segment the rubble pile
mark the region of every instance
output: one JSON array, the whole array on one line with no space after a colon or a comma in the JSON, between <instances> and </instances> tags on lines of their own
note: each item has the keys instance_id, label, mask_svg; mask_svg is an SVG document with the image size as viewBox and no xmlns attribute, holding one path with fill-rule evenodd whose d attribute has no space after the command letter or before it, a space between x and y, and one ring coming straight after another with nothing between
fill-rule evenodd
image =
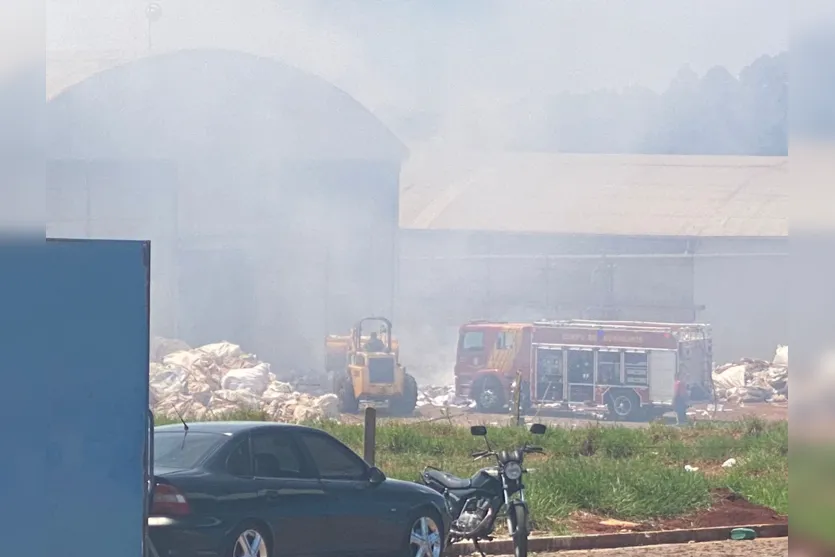
<instances>
[{"instance_id":1,"label":"rubble pile","mask_svg":"<svg viewBox=\"0 0 835 557\"><path fill-rule=\"evenodd\" d=\"M779 346L776 351L774 359L770 362L763 360L747 359L717 367L713 373L713 380L718 400L735 403L742 402L786 402L788 398L788 346Z\"/></svg>"},{"instance_id":2,"label":"rubble pile","mask_svg":"<svg viewBox=\"0 0 835 557\"><path fill-rule=\"evenodd\" d=\"M244 411L261 411L276 421L296 423L317 418L337 418L339 414L336 395L328 394L318 397L296 392L289 383L282 382L271 372L269 364L258 360L255 356L243 352L239 346L226 342L211 344L191 349L176 341L156 342L152 345L152 362L150 368L151 407L157 415L175 418L179 415L188 420L199 420Z\"/></svg>"},{"instance_id":3,"label":"rubble pile","mask_svg":"<svg viewBox=\"0 0 835 557\"><path fill-rule=\"evenodd\" d=\"M446 407L467 408L475 404L463 397L456 396L454 386L427 386L421 388L418 395L417 407L424 407L430 406L435 407Z\"/></svg>"}]
</instances>

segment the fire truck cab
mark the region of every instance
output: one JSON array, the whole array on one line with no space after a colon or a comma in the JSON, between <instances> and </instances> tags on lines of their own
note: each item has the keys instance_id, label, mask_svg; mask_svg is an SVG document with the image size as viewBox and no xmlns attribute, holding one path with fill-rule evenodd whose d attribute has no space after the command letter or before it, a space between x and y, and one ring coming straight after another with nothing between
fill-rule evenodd
<instances>
[{"instance_id":1,"label":"fire truck cab","mask_svg":"<svg viewBox=\"0 0 835 557\"><path fill-rule=\"evenodd\" d=\"M524 408L534 405L603 407L612 418L619 420L653 419L671 410L675 381L680 379L689 387L692 401L707 400L711 397L712 347L711 331L709 325L618 321L565 320L528 323L471 322L461 327L455 371L456 394L474 399L479 410L485 412L501 412L509 405L517 373L521 373L521 399Z\"/></svg>"}]
</instances>

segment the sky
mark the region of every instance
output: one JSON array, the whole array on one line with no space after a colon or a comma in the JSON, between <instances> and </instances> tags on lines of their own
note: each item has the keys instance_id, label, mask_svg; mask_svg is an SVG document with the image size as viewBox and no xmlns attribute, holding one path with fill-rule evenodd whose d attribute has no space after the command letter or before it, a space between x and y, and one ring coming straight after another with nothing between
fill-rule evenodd
<instances>
[{"instance_id":1,"label":"sky","mask_svg":"<svg viewBox=\"0 0 835 557\"><path fill-rule=\"evenodd\" d=\"M222 43L236 40L271 48L291 62L340 81L347 88L363 91L368 72L388 83L389 95L425 100L442 92L482 90L510 94L540 89L577 91L637 84L662 89L679 67L688 63L700 74L714 65L726 65L733 73L763 53L776 53L788 46L789 3L781 0L527 0L523 2L506 0L408 1L327 0L219 2L215 0L162 0L163 16L153 30L159 46L191 40ZM48 43L52 48L141 49L146 47L145 1L114 2L107 0L64 0L48 4Z\"/></svg>"},{"instance_id":2,"label":"sky","mask_svg":"<svg viewBox=\"0 0 835 557\"><path fill-rule=\"evenodd\" d=\"M473 135L474 121L502 114L505 107L518 101L530 106L533 114L558 92L575 92L640 85L661 92L685 63L701 75L717 64L735 73L763 54L775 54L787 48L790 10L788 0L462 0L441 2L436 0L248 0L241 2L213 0L158 0L163 16L150 27L152 49L157 51L187 47L233 48L275 57L335 83L390 125L410 114L440 113L448 137ZM49 0L47 7L47 46L56 51L94 50L148 52L149 26L145 16L146 0ZM497 130L508 125L495 116Z\"/></svg>"}]
</instances>

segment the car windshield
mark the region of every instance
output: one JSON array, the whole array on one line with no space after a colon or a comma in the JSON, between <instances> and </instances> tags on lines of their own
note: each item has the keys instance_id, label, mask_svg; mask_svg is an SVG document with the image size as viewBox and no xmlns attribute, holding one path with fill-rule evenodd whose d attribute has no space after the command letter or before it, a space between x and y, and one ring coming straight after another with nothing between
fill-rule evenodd
<instances>
[{"instance_id":1,"label":"car windshield","mask_svg":"<svg viewBox=\"0 0 835 557\"><path fill-rule=\"evenodd\" d=\"M226 437L220 434L201 432L190 432L184 437L184 431L167 431L163 432L155 431L154 436L154 466L187 469L192 468L212 450L224 441Z\"/></svg>"}]
</instances>

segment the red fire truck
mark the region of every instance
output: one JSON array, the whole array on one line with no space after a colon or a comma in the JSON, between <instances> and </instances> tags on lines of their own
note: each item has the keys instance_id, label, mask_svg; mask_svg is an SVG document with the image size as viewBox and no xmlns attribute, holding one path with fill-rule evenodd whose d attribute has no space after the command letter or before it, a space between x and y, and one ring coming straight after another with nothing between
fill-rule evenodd
<instances>
[{"instance_id":1,"label":"red fire truck","mask_svg":"<svg viewBox=\"0 0 835 557\"><path fill-rule=\"evenodd\" d=\"M501 412L509 406L517 373L522 373L521 398L523 407L543 404L558 406L591 406L606 407L611 417L620 420L652 419L671 410L675 381L680 378L690 389L691 401L708 400L712 391L712 341L710 325L619 321L564 320L521 323L474 321L460 327L455 374L456 393L474 400L479 410L485 412Z\"/></svg>"}]
</instances>

